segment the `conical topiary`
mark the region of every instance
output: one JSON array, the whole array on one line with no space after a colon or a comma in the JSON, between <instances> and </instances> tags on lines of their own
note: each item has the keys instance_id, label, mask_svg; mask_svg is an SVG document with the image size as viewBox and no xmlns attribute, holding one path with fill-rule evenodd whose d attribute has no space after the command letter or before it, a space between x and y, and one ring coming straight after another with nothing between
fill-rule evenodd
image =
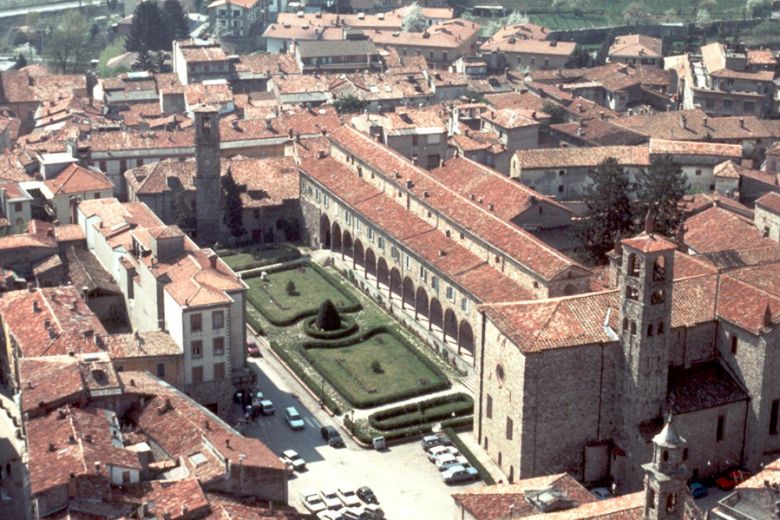
<instances>
[{"instance_id":1,"label":"conical topiary","mask_svg":"<svg viewBox=\"0 0 780 520\"><path fill-rule=\"evenodd\" d=\"M331 331L339 329L341 325L341 320L338 311L333 303L330 299L326 299L320 306L317 314L316 325L319 329L326 331Z\"/></svg>"}]
</instances>

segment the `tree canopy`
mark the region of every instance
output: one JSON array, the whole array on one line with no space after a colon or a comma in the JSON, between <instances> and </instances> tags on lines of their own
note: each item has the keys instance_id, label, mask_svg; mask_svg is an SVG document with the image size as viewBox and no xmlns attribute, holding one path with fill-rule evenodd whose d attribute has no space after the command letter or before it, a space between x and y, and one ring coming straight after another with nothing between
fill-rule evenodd
<instances>
[{"instance_id":1,"label":"tree canopy","mask_svg":"<svg viewBox=\"0 0 780 520\"><path fill-rule=\"evenodd\" d=\"M186 39L189 35L189 26L187 17L179 0L165 0L162 7L161 14L162 21L165 27L166 35L166 39L168 43L165 50L170 50L173 41L176 40Z\"/></svg>"},{"instance_id":2,"label":"tree canopy","mask_svg":"<svg viewBox=\"0 0 780 520\"><path fill-rule=\"evenodd\" d=\"M367 106L366 102L352 95L347 95L334 100L333 104L335 109L339 114L350 113L358 113L363 111Z\"/></svg>"},{"instance_id":3,"label":"tree canopy","mask_svg":"<svg viewBox=\"0 0 780 520\"><path fill-rule=\"evenodd\" d=\"M161 11L156 2L140 2L135 8L132 21L125 43L125 47L128 52L157 51L166 49L169 45L170 41L167 36L168 30L164 25L162 17Z\"/></svg>"},{"instance_id":4,"label":"tree canopy","mask_svg":"<svg viewBox=\"0 0 780 520\"><path fill-rule=\"evenodd\" d=\"M588 189L584 198L586 211L578 227L578 232L590 257L598 263L603 263L606 259L606 254L615 246L616 242L632 231L634 223L632 206L629 196L629 182L626 173L615 158L607 158L599 165L591 175L592 184Z\"/></svg>"},{"instance_id":5,"label":"tree canopy","mask_svg":"<svg viewBox=\"0 0 780 520\"><path fill-rule=\"evenodd\" d=\"M57 21L56 25L46 43L45 52L49 60L55 64L61 73L76 72L88 59L93 47L89 39L90 30L90 24L86 17L74 10L66 12Z\"/></svg>"},{"instance_id":6,"label":"tree canopy","mask_svg":"<svg viewBox=\"0 0 780 520\"><path fill-rule=\"evenodd\" d=\"M224 208L223 221L230 231L231 235L236 238L243 236L246 232L243 222L243 207L240 196L242 189L234 180L232 174L222 176L222 186L224 194Z\"/></svg>"},{"instance_id":7,"label":"tree canopy","mask_svg":"<svg viewBox=\"0 0 780 520\"><path fill-rule=\"evenodd\" d=\"M320 306L318 312L316 320L316 325L320 330L327 331L331 331L338 330L341 326L341 319L338 310L330 299L326 299Z\"/></svg>"},{"instance_id":8,"label":"tree canopy","mask_svg":"<svg viewBox=\"0 0 780 520\"><path fill-rule=\"evenodd\" d=\"M402 30L409 32L423 32L427 26L426 20L422 13L422 9L418 3L416 2L410 4L407 12L402 21Z\"/></svg>"},{"instance_id":9,"label":"tree canopy","mask_svg":"<svg viewBox=\"0 0 780 520\"><path fill-rule=\"evenodd\" d=\"M641 211L645 214L652 206L654 218L653 228L656 232L673 238L684 218L684 211L679 204L690 186L680 165L669 155L653 158L648 169L639 176L638 200Z\"/></svg>"}]
</instances>

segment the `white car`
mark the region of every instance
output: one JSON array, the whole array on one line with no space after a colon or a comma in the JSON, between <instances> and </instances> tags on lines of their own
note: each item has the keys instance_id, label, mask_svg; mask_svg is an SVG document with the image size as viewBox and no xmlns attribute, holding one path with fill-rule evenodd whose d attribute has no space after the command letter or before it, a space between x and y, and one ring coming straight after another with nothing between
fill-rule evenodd
<instances>
[{"instance_id":1,"label":"white car","mask_svg":"<svg viewBox=\"0 0 780 520\"><path fill-rule=\"evenodd\" d=\"M344 517L348 520L373 520L372 514L363 507L348 507L343 510Z\"/></svg>"},{"instance_id":2,"label":"white car","mask_svg":"<svg viewBox=\"0 0 780 520\"><path fill-rule=\"evenodd\" d=\"M361 505L361 501L356 494L355 490L351 488L347 487L339 487L337 491L339 498L343 504L347 507L356 507Z\"/></svg>"},{"instance_id":3,"label":"white car","mask_svg":"<svg viewBox=\"0 0 780 520\"><path fill-rule=\"evenodd\" d=\"M338 509L342 508L342 504L336 491L332 489L325 489L320 493L327 509Z\"/></svg>"},{"instance_id":4,"label":"white car","mask_svg":"<svg viewBox=\"0 0 780 520\"><path fill-rule=\"evenodd\" d=\"M282 455L281 460L290 466L296 471L303 471L306 467L306 463L300 456L296 451L290 449L283 451Z\"/></svg>"},{"instance_id":5,"label":"white car","mask_svg":"<svg viewBox=\"0 0 780 520\"><path fill-rule=\"evenodd\" d=\"M435 463L436 459L444 455L448 454L456 456L460 454L457 448L450 446L435 446L428 451L428 458L430 462Z\"/></svg>"},{"instance_id":6,"label":"white car","mask_svg":"<svg viewBox=\"0 0 780 520\"><path fill-rule=\"evenodd\" d=\"M308 510L312 513L316 514L327 509L325 504L319 494L312 490L307 490L301 493L301 500L304 506Z\"/></svg>"},{"instance_id":7,"label":"white car","mask_svg":"<svg viewBox=\"0 0 780 520\"><path fill-rule=\"evenodd\" d=\"M363 506L364 509L373 515L373 520L383 520L385 517L384 511L382 509L378 504L367 504Z\"/></svg>"},{"instance_id":8,"label":"white car","mask_svg":"<svg viewBox=\"0 0 780 520\"><path fill-rule=\"evenodd\" d=\"M438 470L440 471L444 471L454 466L460 465L469 466L468 461L465 457L461 456L448 455L444 455L438 458L437 458L435 463Z\"/></svg>"},{"instance_id":9,"label":"white car","mask_svg":"<svg viewBox=\"0 0 780 520\"><path fill-rule=\"evenodd\" d=\"M345 520L345 518L341 512L329 510L325 510L317 513L317 520Z\"/></svg>"}]
</instances>

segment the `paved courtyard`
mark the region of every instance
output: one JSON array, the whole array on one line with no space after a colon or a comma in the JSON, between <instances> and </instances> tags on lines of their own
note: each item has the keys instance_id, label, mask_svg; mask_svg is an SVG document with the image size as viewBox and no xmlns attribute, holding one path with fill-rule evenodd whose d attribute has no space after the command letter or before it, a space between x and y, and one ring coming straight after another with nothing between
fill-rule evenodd
<instances>
[{"instance_id":1,"label":"paved courtyard","mask_svg":"<svg viewBox=\"0 0 780 520\"><path fill-rule=\"evenodd\" d=\"M245 435L260 438L273 452L280 453L286 449L295 449L307 463L308 471L294 475L289 484L290 504L303 511L299 496L301 492L308 489L321 490L328 487L335 488L341 485L356 487L367 485L374 490L389 520L409 519L412 512L415 518L450 518L453 510L452 493L469 487L482 486L482 483L448 486L444 484L436 468L429 462L417 441L391 447L383 453L362 448L353 442L339 424L320 408L318 403L287 371L267 349L261 347L264 357L249 362L258 375L258 386L273 402L277 411L274 416L260 417L242 429ZM339 427L347 447L339 449L329 447L321 438L319 431L322 424L331 424ZM307 424L303 431L291 431L284 421L283 412L286 406L296 406Z\"/></svg>"}]
</instances>

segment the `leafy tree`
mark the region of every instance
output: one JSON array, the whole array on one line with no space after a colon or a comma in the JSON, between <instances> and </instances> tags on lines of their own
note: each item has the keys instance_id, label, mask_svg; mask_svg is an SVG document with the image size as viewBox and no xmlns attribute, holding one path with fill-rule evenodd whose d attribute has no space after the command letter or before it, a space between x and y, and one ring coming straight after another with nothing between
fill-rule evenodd
<instances>
[{"instance_id":1,"label":"leafy tree","mask_svg":"<svg viewBox=\"0 0 780 520\"><path fill-rule=\"evenodd\" d=\"M45 51L48 58L53 62L62 73L74 72L78 65L86 61L92 49L88 41L89 29L89 21L77 11L69 11L59 18L55 27L48 39Z\"/></svg>"},{"instance_id":2,"label":"leafy tree","mask_svg":"<svg viewBox=\"0 0 780 520\"><path fill-rule=\"evenodd\" d=\"M23 54L20 52L17 56L17 58L13 68L17 70L21 69L27 65L27 60Z\"/></svg>"},{"instance_id":3,"label":"leafy tree","mask_svg":"<svg viewBox=\"0 0 780 520\"><path fill-rule=\"evenodd\" d=\"M570 56L566 63L564 64L564 68L587 68L592 66L593 60L588 52L582 47L578 45Z\"/></svg>"},{"instance_id":4,"label":"leafy tree","mask_svg":"<svg viewBox=\"0 0 780 520\"><path fill-rule=\"evenodd\" d=\"M712 18L709 10L705 8L699 8L696 13L696 25L703 26L708 24L711 22Z\"/></svg>"},{"instance_id":5,"label":"leafy tree","mask_svg":"<svg viewBox=\"0 0 780 520\"><path fill-rule=\"evenodd\" d=\"M615 37L614 31L615 30L611 29L607 36L600 46L592 65L601 65L605 64L608 56L609 50L613 42Z\"/></svg>"},{"instance_id":6,"label":"leafy tree","mask_svg":"<svg viewBox=\"0 0 780 520\"><path fill-rule=\"evenodd\" d=\"M128 52L140 52L145 49L148 51L155 51L165 49L168 45L167 29L163 23L161 12L156 2L140 2L137 6L133 14L133 19L125 43L125 47Z\"/></svg>"},{"instance_id":7,"label":"leafy tree","mask_svg":"<svg viewBox=\"0 0 780 520\"><path fill-rule=\"evenodd\" d=\"M639 1L635 1L627 6L623 13L624 22L631 25L638 25L648 23L652 21L652 15L650 10L646 3Z\"/></svg>"},{"instance_id":8,"label":"leafy tree","mask_svg":"<svg viewBox=\"0 0 780 520\"><path fill-rule=\"evenodd\" d=\"M639 176L638 200L641 210L646 213L652 206L654 217L653 228L657 233L669 236L674 236L684 218L684 212L680 205L681 200L690 187L680 165L669 155L653 158L648 169Z\"/></svg>"},{"instance_id":9,"label":"leafy tree","mask_svg":"<svg viewBox=\"0 0 780 520\"><path fill-rule=\"evenodd\" d=\"M291 296L295 295L297 293L297 289L295 284L293 280L288 280L287 284L286 285L286 293Z\"/></svg>"},{"instance_id":10,"label":"leafy tree","mask_svg":"<svg viewBox=\"0 0 780 520\"><path fill-rule=\"evenodd\" d=\"M771 14L772 8L772 0L747 0L746 5L747 10L750 14L752 16L756 18L767 18Z\"/></svg>"},{"instance_id":11,"label":"leafy tree","mask_svg":"<svg viewBox=\"0 0 780 520\"><path fill-rule=\"evenodd\" d=\"M165 67L165 61L166 57L164 51L160 51L155 53L152 57L152 67L155 72L162 72Z\"/></svg>"},{"instance_id":12,"label":"leafy tree","mask_svg":"<svg viewBox=\"0 0 780 520\"><path fill-rule=\"evenodd\" d=\"M191 231L195 229L196 225L196 219L192 212L192 207L188 200L186 192L181 188L176 191L174 199L174 209L176 217L176 225L184 231Z\"/></svg>"},{"instance_id":13,"label":"leafy tree","mask_svg":"<svg viewBox=\"0 0 780 520\"><path fill-rule=\"evenodd\" d=\"M410 4L407 12L402 21L402 30L410 32L423 32L427 26L427 19L423 16L421 7L416 1L415 3Z\"/></svg>"},{"instance_id":14,"label":"leafy tree","mask_svg":"<svg viewBox=\"0 0 780 520\"><path fill-rule=\"evenodd\" d=\"M333 103L334 107L339 114L350 113L358 113L363 111L367 106L367 102L358 98L353 95L348 95L337 99Z\"/></svg>"},{"instance_id":15,"label":"leafy tree","mask_svg":"<svg viewBox=\"0 0 780 520\"><path fill-rule=\"evenodd\" d=\"M557 124L564 123L566 118L566 111L559 105L551 101L545 101L542 107L542 111L550 115L551 119L550 124Z\"/></svg>"},{"instance_id":16,"label":"leafy tree","mask_svg":"<svg viewBox=\"0 0 780 520\"><path fill-rule=\"evenodd\" d=\"M341 326L341 319L338 310L330 299L326 299L320 306L318 312L316 320L316 325L320 330L329 331L338 330Z\"/></svg>"},{"instance_id":17,"label":"leafy tree","mask_svg":"<svg viewBox=\"0 0 780 520\"><path fill-rule=\"evenodd\" d=\"M606 158L591 175L592 184L587 190L584 200L586 207L586 211L579 225L578 233L583 241L590 257L595 261L602 263L606 260L606 255L623 236L631 232L633 225L633 214L631 202L628 193L629 182L626 174L615 158Z\"/></svg>"},{"instance_id":18,"label":"leafy tree","mask_svg":"<svg viewBox=\"0 0 780 520\"><path fill-rule=\"evenodd\" d=\"M222 186L224 194L224 209L223 222L229 229L233 237L238 238L247 233L243 223L243 207L241 201L240 195L243 190L234 180L230 173L222 177Z\"/></svg>"},{"instance_id":19,"label":"leafy tree","mask_svg":"<svg viewBox=\"0 0 780 520\"><path fill-rule=\"evenodd\" d=\"M161 14L162 22L166 31L167 50L170 50L173 41L176 40L186 39L189 35L189 29L188 20L179 0L165 0L162 7Z\"/></svg>"},{"instance_id":20,"label":"leafy tree","mask_svg":"<svg viewBox=\"0 0 780 520\"><path fill-rule=\"evenodd\" d=\"M506 16L492 21L485 25L481 33L482 36L488 37L493 35L504 27L521 24L525 24L529 22L528 16L518 11L514 11Z\"/></svg>"}]
</instances>

